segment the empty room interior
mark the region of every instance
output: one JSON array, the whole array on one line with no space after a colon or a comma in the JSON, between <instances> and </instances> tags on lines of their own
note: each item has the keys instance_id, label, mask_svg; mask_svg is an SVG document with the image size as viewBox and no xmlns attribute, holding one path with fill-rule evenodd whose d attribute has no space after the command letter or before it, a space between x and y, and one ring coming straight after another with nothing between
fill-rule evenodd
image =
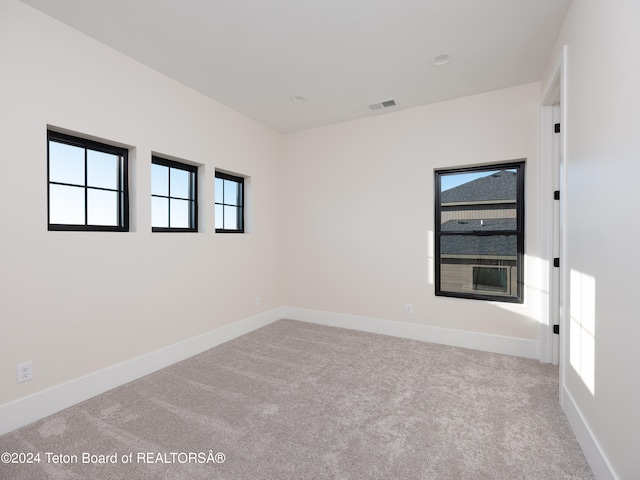
<instances>
[{"instance_id":1,"label":"empty room interior","mask_svg":"<svg viewBox=\"0 0 640 480\"><path fill-rule=\"evenodd\" d=\"M585 478L629 480L640 478L640 359L638 309L631 288L636 266L618 255L637 243L640 106L640 3L635 0L386 0L304 1L0 0L0 119L3 144L0 376L0 478L344 478Z\"/></svg>"}]
</instances>

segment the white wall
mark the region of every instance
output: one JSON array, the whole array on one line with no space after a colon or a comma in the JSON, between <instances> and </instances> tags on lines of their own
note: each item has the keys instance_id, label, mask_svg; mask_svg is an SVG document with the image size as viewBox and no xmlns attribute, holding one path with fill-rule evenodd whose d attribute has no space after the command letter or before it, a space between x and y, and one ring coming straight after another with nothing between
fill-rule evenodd
<instances>
[{"instance_id":1,"label":"white wall","mask_svg":"<svg viewBox=\"0 0 640 480\"><path fill-rule=\"evenodd\" d=\"M533 340L537 338L539 316L538 213L538 133L540 84L526 85L287 135L285 142L285 301L287 305L317 310ZM433 283L434 169L517 159L526 158L526 228L525 303L521 305L435 297ZM403 308L408 303L413 305L413 315L406 315Z\"/></svg>"},{"instance_id":2,"label":"white wall","mask_svg":"<svg viewBox=\"0 0 640 480\"><path fill-rule=\"evenodd\" d=\"M281 200L282 136L187 88L15 0L1 0L0 5L0 133L2 141L0 204L2 258L0 262L0 405L282 305L282 227ZM128 233L47 232L47 184L46 135L48 124L131 147L132 231ZM153 151L200 164L200 219L202 232L195 234L152 234L150 227L150 158ZM250 233L243 235L214 234L213 219L213 183L215 167L250 176ZM17 385L16 364L33 359L35 380ZM262 297L261 309L255 308L255 296Z\"/></svg>"},{"instance_id":3,"label":"white wall","mask_svg":"<svg viewBox=\"0 0 640 480\"><path fill-rule=\"evenodd\" d=\"M563 45L567 44L566 139L567 264L570 271L569 302L567 316L570 320L568 334L564 339L565 352L564 359L566 401L573 401L615 473L621 479L640 479L640 409L640 363L638 307L636 285L638 265L632 252L637 251L640 228L638 221L640 162L640 88L640 58L638 54L640 3L635 0L619 0L608 2L597 0L574 0L544 76L548 79Z\"/></svg>"}]
</instances>

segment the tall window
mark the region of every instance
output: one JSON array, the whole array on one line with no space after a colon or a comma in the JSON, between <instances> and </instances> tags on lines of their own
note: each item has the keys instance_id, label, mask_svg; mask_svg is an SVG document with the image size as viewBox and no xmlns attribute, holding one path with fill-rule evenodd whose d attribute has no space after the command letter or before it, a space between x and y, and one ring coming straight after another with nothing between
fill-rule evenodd
<instances>
[{"instance_id":1,"label":"tall window","mask_svg":"<svg viewBox=\"0 0 640 480\"><path fill-rule=\"evenodd\" d=\"M215 224L216 232L221 233L244 233L244 178L220 172L216 172L215 177Z\"/></svg>"},{"instance_id":2,"label":"tall window","mask_svg":"<svg viewBox=\"0 0 640 480\"><path fill-rule=\"evenodd\" d=\"M436 295L521 303L523 299L524 213L524 160L512 163L444 170L436 170L435 175L435 267Z\"/></svg>"},{"instance_id":3,"label":"tall window","mask_svg":"<svg viewBox=\"0 0 640 480\"><path fill-rule=\"evenodd\" d=\"M153 156L152 161L152 232L197 232L197 167Z\"/></svg>"},{"instance_id":4,"label":"tall window","mask_svg":"<svg viewBox=\"0 0 640 480\"><path fill-rule=\"evenodd\" d=\"M128 153L126 149L51 131L48 131L48 230L122 231L129 231L127 166Z\"/></svg>"}]
</instances>

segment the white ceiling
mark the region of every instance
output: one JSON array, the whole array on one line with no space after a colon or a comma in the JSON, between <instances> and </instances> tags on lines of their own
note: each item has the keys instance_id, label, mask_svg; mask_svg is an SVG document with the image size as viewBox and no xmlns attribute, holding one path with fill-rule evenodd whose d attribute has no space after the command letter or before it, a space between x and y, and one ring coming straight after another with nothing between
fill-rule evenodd
<instances>
[{"instance_id":1,"label":"white ceiling","mask_svg":"<svg viewBox=\"0 0 640 480\"><path fill-rule=\"evenodd\" d=\"M571 0L22 0L34 7L200 92L280 132L286 133L527 83L539 80ZM368 104L395 98L399 106L371 112ZM448 65L437 67L431 63L433 56L447 53L453 58ZM290 96L304 96L307 102L297 104L290 102Z\"/></svg>"}]
</instances>

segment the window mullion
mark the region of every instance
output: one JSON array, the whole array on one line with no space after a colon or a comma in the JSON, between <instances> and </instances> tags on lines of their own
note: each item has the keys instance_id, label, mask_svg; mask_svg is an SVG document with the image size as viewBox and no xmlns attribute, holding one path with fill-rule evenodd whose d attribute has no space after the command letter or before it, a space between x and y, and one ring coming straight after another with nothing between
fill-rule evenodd
<instances>
[{"instance_id":1,"label":"window mullion","mask_svg":"<svg viewBox=\"0 0 640 480\"><path fill-rule=\"evenodd\" d=\"M467 231L454 231L438 232L437 235L438 237L443 236L480 236L478 237L487 236L518 236L520 232L516 230L492 230L487 232Z\"/></svg>"},{"instance_id":2,"label":"window mullion","mask_svg":"<svg viewBox=\"0 0 640 480\"><path fill-rule=\"evenodd\" d=\"M171 228L171 176L171 172L172 168L170 166L168 169L168 200L167 204L168 220L168 228Z\"/></svg>"},{"instance_id":3,"label":"window mullion","mask_svg":"<svg viewBox=\"0 0 640 480\"><path fill-rule=\"evenodd\" d=\"M243 193L244 187L244 183L238 183L237 193L238 197L236 202L239 207L236 212L237 217L236 221L238 226L240 230L244 230L243 220L244 204L243 206L244 191Z\"/></svg>"},{"instance_id":4,"label":"window mullion","mask_svg":"<svg viewBox=\"0 0 640 480\"><path fill-rule=\"evenodd\" d=\"M117 186L118 190L117 194L119 199L118 218L118 224L121 225L124 223L124 212L123 214L124 197L122 193L123 189L122 187L123 183L123 180L122 176L123 172L123 161L122 156L118 156L118 184Z\"/></svg>"},{"instance_id":5,"label":"window mullion","mask_svg":"<svg viewBox=\"0 0 640 480\"><path fill-rule=\"evenodd\" d=\"M85 219L85 226L89 225L88 220L88 152L87 148L84 148L84 188L85 204L84 209Z\"/></svg>"},{"instance_id":6,"label":"window mullion","mask_svg":"<svg viewBox=\"0 0 640 480\"><path fill-rule=\"evenodd\" d=\"M226 197L225 190L226 180L225 182L223 178L222 185L222 229L225 229L226 221L225 223L225 219L226 207L225 209L226 203L225 201Z\"/></svg>"},{"instance_id":7,"label":"window mullion","mask_svg":"<svg viewBox=\"0 0 640 480\"><path fill-rule=\"evenodd\" d=\"M190 228L196 228L197 222L196 215L197 217L196 206L197 188L195 176L195 173L190 171L189 174L189 225Z\"/></svg>"}]
</instances>

